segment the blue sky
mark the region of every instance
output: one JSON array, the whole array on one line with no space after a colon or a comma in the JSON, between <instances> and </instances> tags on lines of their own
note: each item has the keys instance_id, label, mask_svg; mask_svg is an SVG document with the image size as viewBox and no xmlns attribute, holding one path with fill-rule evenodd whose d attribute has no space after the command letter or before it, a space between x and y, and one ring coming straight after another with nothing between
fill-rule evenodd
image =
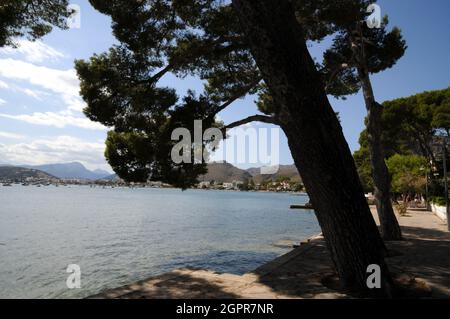
<instances>
[{"instance_id":1,"label":"blue sky","mask_svg":"<svg viewBox=\"0 0 450 319\"><path fill-rule=\"evenodd\" d=\"M85 0L71 1L81 6L81 29L55 30L40 41L32 43L20 39L20 49L0 49L0 163L33 164L78 161L93 169L99 168L111 170L103 158L104 142L107 130L99 124L90 121L80 112L84 105L78 94L78 82L73 67L73 59L88 59L92 54L105 52L115 41L111 33L110 20L96 11ZM408 45L406 55L391 69L372 77L376 98L380 102L394 98L413 94L427 90L441 89L450 86L450 63L448 57L450 48L450 0L380 0L382 14L389 14L391 24L401 28ZM357 94L344 101L330 100L335 110L339 112L346 138L352 151L358 149L358 137L364 125L363 120L366 113L361 94ZM220 114L220 118L227 123L255 114L254 97L248 97L235 103ZM179 80L170 75L163 78L159 84L175 87L181 96L189 88L201 93L203 83L193 78ZM280 142L280 161L284 164L293 163L285 138L281 133ZM311 45L311 54L319 58L326 43ZM235 163L242 167L254 166L254 163ZM268 126L255 123L254 128L263 128Z\"/></svg>"}]
</instances>

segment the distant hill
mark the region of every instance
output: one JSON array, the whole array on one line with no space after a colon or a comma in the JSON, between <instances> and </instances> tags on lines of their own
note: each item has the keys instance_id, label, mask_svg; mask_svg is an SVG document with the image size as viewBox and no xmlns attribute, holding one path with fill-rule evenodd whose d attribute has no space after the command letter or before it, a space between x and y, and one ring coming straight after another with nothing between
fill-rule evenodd
<instances>
[{"instance_id":1,"label":"distant hill","mask_svg":"<svg viewBox=\"0 0 450 319\"><path fill-rule=\"evenodd\" d=\"M295 165L280 165L278 171L274 174L261 175L261 168L252 168L245 170L238 168L229 163L224 162L208 163L208 173L198 177L199 181L215 181L219 183L237 181L244 181L245 179L252 180L257 184L266 181L276 181L280 177L287 177L296 182L300 182L301 178Z\"/></svg>"},{"instance_id":2,"label":"distant hill","mask_svg":"<svg viewBox=\"0 0 450 319\"><path fill-rule=\"evenodd\" d=\"M251 180L252 178L255 183L260 183L264 181L275 181L280 177L287 177L296 182L302 181L295 166L296 165L280 165L277 173L269 175L260 175L260 168L252 168L245 170L238 168L229 163L223 162L208 163L208 173L198 177L198 181L215 181L219 183L238 181L243 181L246 179ZM120 180L117 175L108 173L105 170L106 175L98 178L88 178L91 179L98 179L114 181Z\"/></svg>"},{"instance_id":3,"label":"distant hill","mask_svg":"<svg viewBox=\"0 0 450 319\"><path fill-rule=\"evenodd\" d=\"M260 174L260 167L256 167L247 169L246 170L250 175L255 176Z\"/></svg>"},{"instance_id":4,"label":"distant hill","mask_svg":"<svg viewBox=\"0 0 450 319\"><path fill-rule=\"evenodd\" d=\"M274 174L263 174L265 175L260 174L260 168L251 168L247 170L253 177L253 179L256 184L260 183L264 181L275 181L281 177L286 177L290 178L294 182L300 182L301 178L295 165L279 165L278 171Z\"/></svg>"},{"instance_id":5,"label":"distant hill","mask_svg":"<svg viewBox=\"0 0 450 319\"><path fill-rule=\"evenodd\" d=\"M95 180L103 178L107 176L112 175L109 172L101 170L90 171L80 163L76 162L71 163L49 164L44 165L32 166L28 165L24 167L40 170L56 177L64 179L80 179Z\"/></svg>"},{"instance_id":6,"label":"distant hill","mask_svg":"<svg viewBox=\"0 0 450 319\"><path fill-rule=\"evenodd\" d=\"M214 181L220 183L236 181L243 181L246 179L250 179L253 177L246 171L238 168L229 163L223 162L219 162L215 163L208 163L208 173L204 175L199 176L198 181Z\"/></svg>"},{"instance_id":7,"label":"distant hill","mask_svg":"<svg viewBox=\"0 0 450 319\"><path fill-rule=\"evenodd\" d=\"M21 167L9 166L0 166L0 180L23 180L27 178L46 179L56 179L56 177L39 170Z\"/></svg>"},{"instance_id":8,"label":"distant hill","mask_svg":"<svg viewBox=\"0 0 450 319\"><path fill-rule=\"evenodd\" d=\"M104 180L113 181L118 181L120 179L117 174L109 174L109 175L102 178L100 179Z\"/></svg>"},{"instance_id":9,"label":"distant hill","mask_svg":"<svg viewBox=\"0 0 450 319\"><path fill-rule=\"evenodd\" d=\"M95 169L97 170L92 171L96 174L103 176L110 176L111 174L111 173L105 170L99 169Z\"/></svg>"}]
</instances>

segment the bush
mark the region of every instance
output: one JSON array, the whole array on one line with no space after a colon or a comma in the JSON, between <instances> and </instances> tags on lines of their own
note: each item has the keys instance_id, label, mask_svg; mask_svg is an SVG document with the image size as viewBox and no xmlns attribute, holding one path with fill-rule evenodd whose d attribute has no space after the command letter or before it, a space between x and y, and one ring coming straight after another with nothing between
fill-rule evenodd
<instances>
[{"instance_id":1,"label":"bush","mask_svg":"<svg viewBox=\"0 0 450 319\"><path fill-rule=\"evenodd\" d=\"M445 206L446 204L445 198L441 196L433 196L430 201L434 204L440 206Z\"/></svg>"},{"instance_id":2,"label":"bush","mask_svg":"<svg viewBox=\"0 0 450 319\"><path fill-rule=\"evenodd\" d=\"M395 207L397 211L400 216L406 216L407 214L407 203L402 202L400 203L394 203L394 207Z\"/></svg>"}]
</instances>

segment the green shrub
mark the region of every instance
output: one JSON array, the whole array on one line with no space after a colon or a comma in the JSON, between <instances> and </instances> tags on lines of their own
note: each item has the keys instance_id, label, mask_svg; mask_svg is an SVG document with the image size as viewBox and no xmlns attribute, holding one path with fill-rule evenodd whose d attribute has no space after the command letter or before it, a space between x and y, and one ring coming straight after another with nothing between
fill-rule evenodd
<instances>
[{"instance_id":1,"label":"green shrub","mask_svg":"<svg viewBox=\"0 0 450 319\"><path fill-rule=\"evenodd\" d=\"M402 202L400 203L394 203L394 206L396 210L400 216L406 216L407 214L407 203Z\"/></svg>"},{"instance_id":2,"label":"green shrub","mask_svg":"<svg viewBox=\"0 0 450 319\"><path fill-rule=\"evenodd\" d=\"M446 205L445 198L441 196L433 196L430 201L432 201L430 202L439 206L444 206Z\"/></svg>"}]
</instances>

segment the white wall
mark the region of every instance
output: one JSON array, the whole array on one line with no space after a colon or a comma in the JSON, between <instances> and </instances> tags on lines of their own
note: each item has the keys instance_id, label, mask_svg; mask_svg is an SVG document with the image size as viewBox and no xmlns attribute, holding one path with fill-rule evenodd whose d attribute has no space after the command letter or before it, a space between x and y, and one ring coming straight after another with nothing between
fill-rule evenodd
<instances>
[{"instance_id":1,"label":"white wall","mask_svg":"<svg viewBox=\"0 0 450 319\"><path fill-rule=\"evenodd\" d=\"M434 213L440 218L445 221L447 220L446 211L446 207L444 206L438 206L432 203L431 204L431 208L433 213Z\"/></svg>"}]
</instances>

